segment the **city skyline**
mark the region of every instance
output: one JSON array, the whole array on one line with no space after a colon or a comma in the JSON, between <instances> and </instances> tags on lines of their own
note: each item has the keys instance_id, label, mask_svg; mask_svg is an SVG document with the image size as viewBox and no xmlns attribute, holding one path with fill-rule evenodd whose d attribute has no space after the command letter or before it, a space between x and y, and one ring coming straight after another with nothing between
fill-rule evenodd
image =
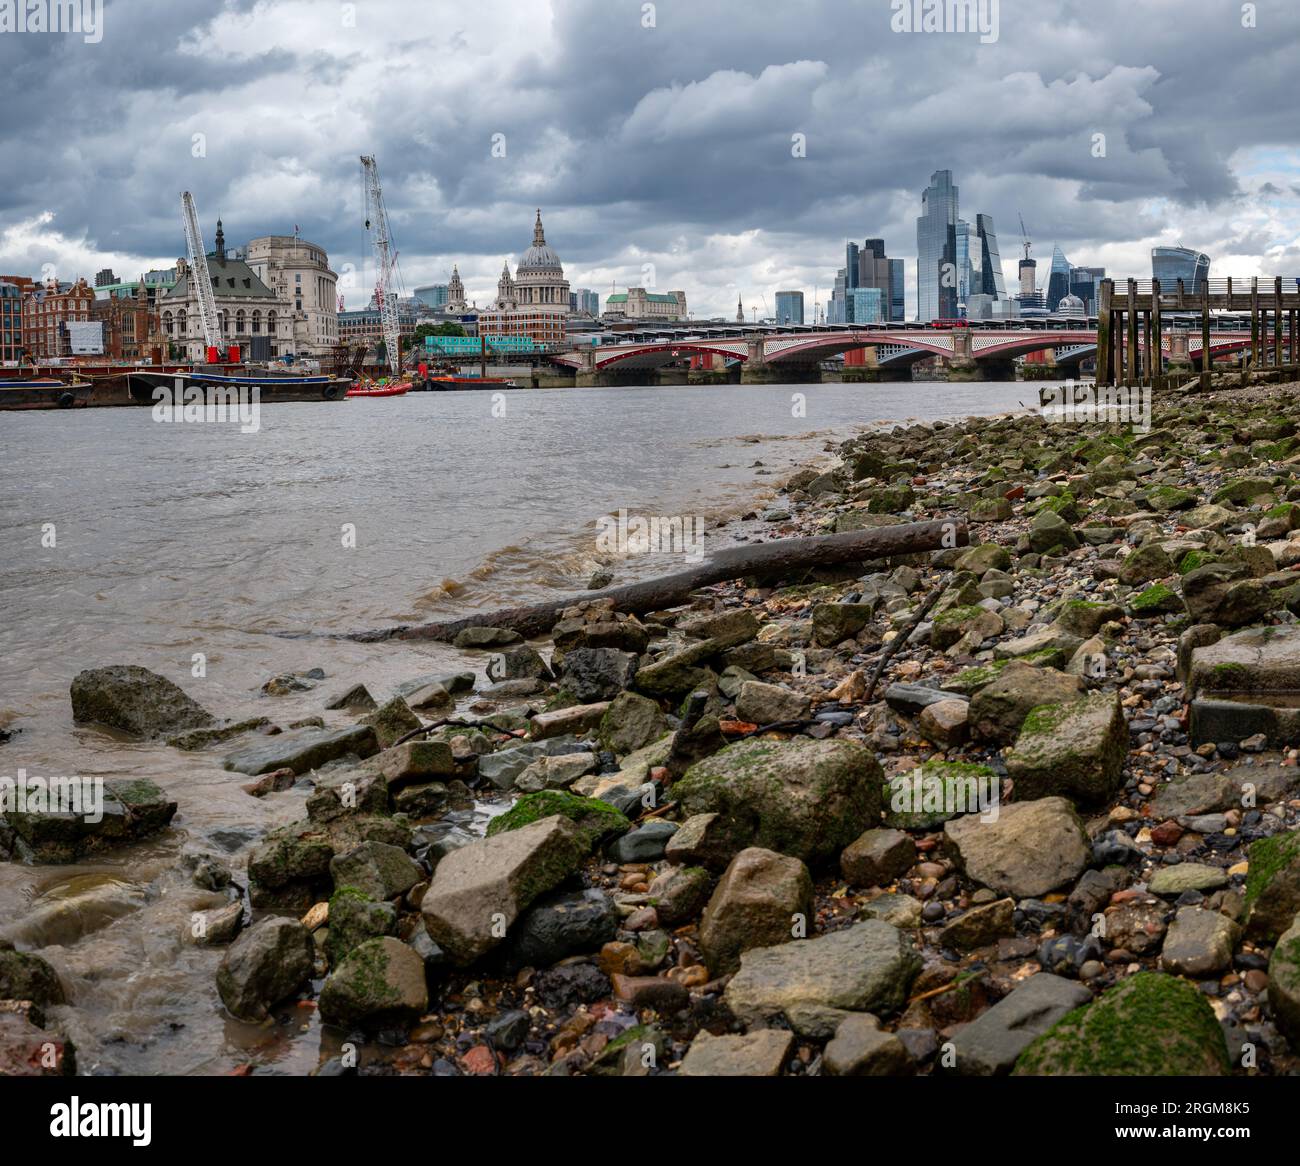
<instances>
[{"instance_id":1,"label":"city skyline","mask_svg":"<svg viewBox=\"0 0 1300 1166\"><path fill-rule=\"evenodd\" d=\"M707 10L660 0L653 27L643 27L642 4L492 1L413 24L411 42L393 50L388 34L414 10L394 0L355 7L353 28L330 6L237 0L220 9L183 1L156 12L108 0L100 45L72 37L0 36L0 57L15 97L0 143L13 179L0 190L0 270L40 273L47 262L65 279L111 267L125 277L171 263L184 251L176 198L183 187L194 191L209 244L218 214L232 239L293 230L327 250L338 271L365 261L356 155L374 151L380 161L407 289L446 281L454 263L480 306L492 300L503 260L518 263L520 233L540 204L575 287L688 289L694 316L734 316L736 300L771 315L774 290L798 289L825 310L844 240L876 235L907 262L907 318L917 311L914 235L918 193L935 168L952 169L965 205L994 217L1008 263L1019 254L1017 215L1023 211L1042 271L1056 245L1077 265L1148 274L1152 247L1184 245L1214 256L1216 269L1242 276L1300 269L1300 160L1286 142L1285 60L1300 36L1300 12L1264 0L1256 28L1243 28L1235 6L1200 5L1204 19L1170 22L1160 10L1098 3L1084 28L1076 4L1055 0L1003 17L996 43L958 35L890 36L887 5L810 2L756 17L750 6L721 0ZM1213 53L1230 41L1237 62L1231 85L1205 80ZM126 155L113 144L124 136L149 145ZM435 54L447 64L436 73L419 65ZM52 74L82 81L49 90ZM350 309L367 296L345 288ZM1213 94L1214 119L1199 115Z\"/></svg>"}]
</instances>

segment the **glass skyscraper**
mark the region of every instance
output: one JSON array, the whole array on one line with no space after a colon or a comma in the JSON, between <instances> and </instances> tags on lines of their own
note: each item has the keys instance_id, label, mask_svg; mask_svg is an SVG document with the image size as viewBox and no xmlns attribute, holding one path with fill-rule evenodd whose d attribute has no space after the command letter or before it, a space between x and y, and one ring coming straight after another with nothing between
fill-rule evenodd
<instances>
[{"instance_id":1,"label":"glass skyscraper","mask_svg":"<svg viewBox=\"0 0 1300 1166\"><path fill-rule=\"evenodd\" d=\"M1060 300L1070 293L1071 275L1071 265L1058 245L1054 247L1048 285L1046 291L1046 307L1049 312L1054 312L1059 304Z\"/></svg>"},{"instance_id":2,"label":"glass skyscraper","mask_svg":"<svg viewBox=\"0 0 1300 1166\"><path fill-rule=\"evenodd\" d=\"M905 271L903 259L889 259L890 310L889 315L889 320L901 322L905 320Z\"/></svg>"},{"instance_id":3,"label":"glass skyscraper","mask_svg":"<svg viewBox=\"0 0 1300 1166\"><path fill-rule=\"evenodd\" d=\"M788 324L801 325L805 324L804 313L804 295L802 291L778 291L775 296L776 304L776 320L778 325Z\"/></svg>"},{"instance_id":4,"label":"glass skyscraper","mask_svg":"<svg viewBox=\"0 0 1300 1166\"><path fill-rule=\"evenodd\" d=\"M1185 291L1192 291L1207 283L1211 261L1209 255L1181 247L1158 247L1152 249L1152 276L1161 282L1162 288L1175 288L1178 280L1183 279Z\"/></svg>"},{"instance_id":5,"label":"glass skyscraper","mask_svg":"<svg viewBox=\"0 0 1300 1166\"><path fill-rule=\"evenodd\" d=\"M997 239L992 216L978 213L976 220L976 237L978 260L978 286L972 286L970 294L990 294L997 302L1006 298L1006 291Z\"/></svg>"},{"instance_id":6,"label":"glass skyscraper","mask_svg":"<svg viewBox=\"0 0 1300 1166\"><path fill-rule=\"evenodd\" d=\"M957 256L956 227L958 219L959 188L953 184L951 170L940 170L933 173L930 185L922 194L922 212L917 221L917 250L918 320L926 322L937 318L957 318Z\"/></svg>"},{"instance_id":7,"label":"glass skyscraper","mask_svg":"<svg viewBox=\"0 0 1300 1166\"><path fill-rule=\"evenodd\" d=\"M857 287L848 292L847 304L851 313L848 322L858 324L882 323L885 318L884 313L887 300L886 294L880 288L869 288Z\"/></svg>"}]
</instances>

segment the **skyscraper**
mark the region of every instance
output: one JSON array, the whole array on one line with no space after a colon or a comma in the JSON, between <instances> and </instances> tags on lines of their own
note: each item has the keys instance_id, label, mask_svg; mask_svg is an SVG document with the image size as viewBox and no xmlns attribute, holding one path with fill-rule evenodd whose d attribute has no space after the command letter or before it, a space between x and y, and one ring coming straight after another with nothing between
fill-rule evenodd
<instances>
[{"instance_id":1,"label":"skyscraper","mask_svg":"<svg viewBox=\"0 0 1300 1166\"><path fill-rule=\"evenodd\" d=\"M1054 248L1047 289L1045 306L1049 312L1055 312L1060 300L1070 293L1070 285L1071 265L1058 244Z\"/></svg>"},{"instance_id":2,"label":"skyscraper","mask_svg":"<svg viewBox=\"0 0 1300 1166\"><path fill-rule=\"evenodd\" d=\"M889 320L901 322L905 320L905 271L903 259L889 259L889 273L890 299Z\"/></svg>"},{"instance_id":3,"label":"skyscraper","mask_svg":"<svg viewBox=\"0 0 1300 1166\"><path fill-rule=\"evenodd\" d=\"M845 267L846 281L846 290L851 290L859 285L860 250L855 242L850 241L846 245L846 263Z\"/></svg>"},{"instance_id":4,"label":"skyscraper","mask_svg":"<svg viewBox=\"0 0 1300 1166\"><path fill-rule=\"evenodd\" d=\"M939 170L932 175L931 184L922 194L922 212L917 221L917 248L918 320L925 322L940 318L955 318L957 314L956 226L958 218L959 188L953 184L951 170Z\"/></svg>"},{"instance_id":5,"label":"skyscraper","mask_svg":"<svg viewBox=\"0 0 1300 1166\"><path fill-rule=\"evenodd\" d=\"M975 268L978 263L978 255L972 263L971 230L970 223L963 219L958 219L955 228L957 297L959 314L972 292L972 286L976 278Z\"/></svg>"},{"instance_id":6,"label":"skyscraper","mask_svg":"<svg viewBox=\"0 0 1300 1166\"><path fill-rule=\"evenodd\" d=\"M1006 299L1006 291L997 239L992 216L979 213L976 217L976 231L974 239L978 256L978 286L972 286L970 294L985 294L993 297L995 302Z\"/></svg>"},{"instance_id":7,"label":"skyscraper","mask_svg":"<svg viewBox=\"0 0 1300 1166\"><path fill-rule=\"evenodd\" d=\"M1158 247L1152 249L1152 277L1161 281L1162 287L1175 288L1178 279L1183 279L1185 290L1190 292L1208 281L1211 260L1208 255L1182 247Z\"/></svg>"},{"instance_id":8,"label":"skyscraper","mask_svg":"<svg viewBox=\"0 0 1300 1166\"><path fill-rule=\"evenodd\" d=\"M778 325L786 324L803 325L805 321L804 316L804 293L800 291L777 291L775 296L776 304L776 320Z\"/></svg>"}]
</instances>

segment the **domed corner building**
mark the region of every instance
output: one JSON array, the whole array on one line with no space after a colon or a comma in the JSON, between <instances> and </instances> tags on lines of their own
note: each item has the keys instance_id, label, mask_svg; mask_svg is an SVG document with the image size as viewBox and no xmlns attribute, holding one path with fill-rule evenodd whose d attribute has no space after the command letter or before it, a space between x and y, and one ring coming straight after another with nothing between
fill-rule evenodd
<instances>
[{"instance_id":1,"label":"domed corner building","mask_svg":"<svg viewBox=\"0 0 1300 1166\"><path fill-rule=\"evenodd\" d=\"M1070 319L1083 320L1087 319L1086 305L1081 298L1072 294L1068 294L1059 301L1057 308L1053 315Z\"/></svg>"},{"instance_id":2,"label":"domed corner building","mask_svg":"<svg viewBox=\"0 0 1300 1166\"><path fill-rule=\"evenodd\" d=\"M498 285L498 294L494 307L479 313L478 324L480 335L519 336L528 337L539 344L559 344L565 341L567 320L570 314L570 287L560 257L546 241L540 208L536 217L532 244L522 257L512 278L507 262Z\"/></svg>"}]
</instances>

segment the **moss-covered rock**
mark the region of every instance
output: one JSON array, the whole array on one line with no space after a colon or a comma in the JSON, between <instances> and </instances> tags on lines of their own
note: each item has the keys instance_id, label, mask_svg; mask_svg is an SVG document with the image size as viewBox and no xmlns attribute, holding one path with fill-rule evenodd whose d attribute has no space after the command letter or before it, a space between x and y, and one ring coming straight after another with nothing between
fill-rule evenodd
<instances>
[{"instance_id":1,"label":"moss-covered rock","mask_svg":"<svg viewBox=\"0 0 1300 1166\"><path fill-rule=\"evenodd\" d=\"M554 815L560 815L572 821L579 828L590 850L603 840L627 832L632 826L624 814L614 806L598 799L583 797L560 790L545 790L520 797L512 808L490 822L487 831L489 837L521 828Z\"/></svg>"},{"instance_id":2,"label":"moss-covered rock","mask_svg":"<svg viewBox=\"0 0 1300 1166\"><path fill-rule=\"evenodd\" d=\"M1128 735L1118 692L1092 692L1080 700L1038 706L1027 714L1014 747L1005 754L1008 774L1014 781L1018 796L1037 798L1059 795L1094 804L1111 795L1123 782L1123 764L1127 755Z\"/></svg>"},{"instance_id":3,"label":"moss-covered rock","mask_svg":"<svg viewBox=\"0 0 1300 1166\"><path fill-rule=\"evenodd\" d=\"M695 764L672 789L686 814L718 813L731 820L751 844L799 858L810 863L833 861L844 847L879 820L883 774L873 754L861 745L843 740L814 740L803 737L787 741L754 739L734 744Z\"/></svg>"},{"instance_id":4,"label":"moss-covered rock","mask_svg":"<svg viewBox=\"0 0 1300 1166\"><path fill-rule=\"evenodd\" d=\"M1289 928L1300 909L1300 830L1294 830L1258 840L1251 845L1244 906L1247 916L1248 935L1257 940L1271 941Z\"/></svg>"},{"instance_id":5,"label":"moss-covered rock","mask_svg":"<svg viewBox=\"0 0 1300 1166\"><path fill-rule=\"evenodd\" d=\"M414 949L391 937L369 939L354 949L326 980L319 1001L321 1019L327 1023L343 1026L401 1022L415 1019L428 1009L428 998L424 962Z\"/></svg>"},{"instance_id":6,"label":"moss-covered rock","mask_svg":"<svg viewBox=\"0 0 1300 1166\"><path fill-rule=\"evenodd\" d=\"M1013 1075L1074 1076L1223 1076L1229 1072L1229 1057L1223 1032L1204 996L1191 983L1163 973L1142 972L1120 983L1092 1003L1070 1012L1019 1056Z\"/></svg>"}]
</instances>

